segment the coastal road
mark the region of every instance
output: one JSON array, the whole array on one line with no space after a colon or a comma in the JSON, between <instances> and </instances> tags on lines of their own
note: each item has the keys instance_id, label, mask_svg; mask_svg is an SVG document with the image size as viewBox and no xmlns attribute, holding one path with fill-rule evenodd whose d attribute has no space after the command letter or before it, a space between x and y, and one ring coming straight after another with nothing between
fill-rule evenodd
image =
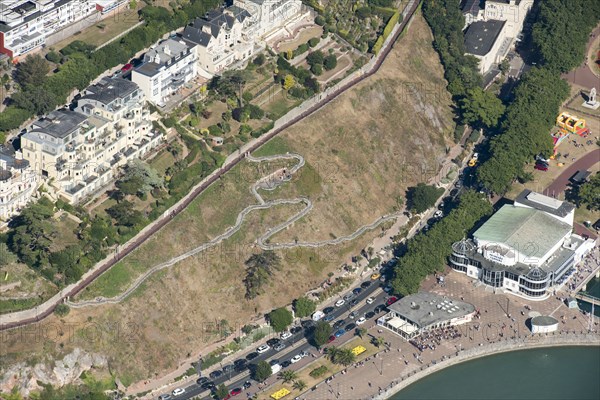
<instances>
[{"instance_id":1,"label":"coastal road","mask_svg":"<svg viewBox=\"0 0 600 400\"><path fill-rule=\"evenodd\" d=\"M372 281L367 279L370 285L340 307L334 307L334 311L327 315L331 320L332 326L336 321L344 320L344 327L377 307L381 307L389 296L380 289L383 283L378 280ZM281 363L304 351L320 356L318 350L308 342L309 330L305 329L282 342L287 343L287 347L278 352L271 348L266 352L253 359L250 364L255 364L260 361L266 361L277 360ZM244 382L250 380L248 369L237 371L227 375L223 375L216 379L212 380L216 385L225 384L229 390L243 387ZM185 388L185 393L172 399L189 399L199 395L208 395L210 391L202 388L195 383L185 386L180 386ZM339 346L352 338L355 334L353 329L334 340L331 345ZM314 357L308 357L306 361L302 360L284 369L296 370L313 361ZM379 312L362 326L367 327L372 326L382 312ZM257 385L254 381L252 386L248 391L252 394L257 391ZM371 304L366 304L367 297L374 297L375 301ZM356 312L356 318L352 319L348 317L351 312ZM349 302L356 299L357 303L353 308ZM338 298L343 298L341 293Z\"/></svg>"}]
</instances>

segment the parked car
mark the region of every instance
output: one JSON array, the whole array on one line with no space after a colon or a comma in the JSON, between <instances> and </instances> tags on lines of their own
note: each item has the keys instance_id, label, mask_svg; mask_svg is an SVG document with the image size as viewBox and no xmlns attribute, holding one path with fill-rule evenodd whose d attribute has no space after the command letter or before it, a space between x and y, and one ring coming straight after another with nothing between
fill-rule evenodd
<instances>
[{"instance_id":1,"label":"parked car","mask_svg":"<svg viewBox=\"0 0 600 400\"><path fill-rule=\"evenodd\" d=\"M121 72L125 73L131 70L132 68L133 70L133 65L130 63L125 64L121 69Z\"/></svg>"},{"instance_id":2,"label":"parked car","mask_svg":"<svg viewBox=\"0 0 600 400\"><path fill-rule=\"evenodd\" d=\"M347 294L342 298L346 301L349 301L351 299L355 296L353 293L349 293Z\"/></svg>"},{"instance_id":3,"label":"parked car","mask_svg":"<svg viewBox=\"0 0 600 400\"><path fill-rule=\"evenodd\" d=\"M323 321L328 322L330 322L335 319L335 316L331 314L329 315L327 315L324 319L323 317Z\"/></svg>"},{"instance_id":4,"label":"parked car","mask_svg":"<svg viewBox=\"0 0 600 400\"><path fill-rule=\"evenodd\" d=\"M310 354L306 351L301 351L299 354L301 358L304 358L309 356Z\"/></svg>"},{"instance_id":5,"label":"parked car","mask_svg":"<svg viewBox=\"0 0 600 400\"><path fill-rule=\"evenodd\" d=\"M375 312L371 311L369 313L368 311L365 315L366 318L369 319L373 318L376 315Z\"/></svg>"},{"instance_id":6,"label":"parked car","mask_svg":"<svg viewBox=\"0 0 600 400\"><path fill-rule=\"evenodd\" d=\"M284 361L281 364L282 368L286 368L290 366L291 364L292 363L288 360Z\"/></svg>"},{"instance_id":7,"label":"parked car","mask_svg":"<svg viewBox=\"0 0 600 400\"><path fill-rule=\"evenodd\" d=\"M243 385L243 389L245 390L251 387L252 386L252 382L248 380L249 381L245 381L245 383Z\"/></svg>"},{"instance_id":8,"label":"parked car","mask_svg":"<svg viewBox=\"0 0 600 400\"><path fill-rule=\"evenodd\" d=\"M358 300L357 299L353 299L350 303L351 306L354 306L358 304Z\"/></svg>"},{"instance_id":9,"label":"parked car","mask_svg":"<svg viewBox=\"0 0 600 400\"><path fill-rule=\"evenodd\" d=\"M236 370L241 372L242 371L247 367L247 360L245 359L239 359L233 362Z\"/></svg>"},{"instance_id":10,"label":"parked car","mask_svg":"<svg viewBox=\"0 0 600 400\"><path fill-rule=\"evenodd\" d=\"M236 396L240 394L241 394L242 390L241 388L235 388L231 390L230 393L231 396Z\"/></svg>"},{"instance_id":11,"label":"parked car","mask_svg":"<svg viewBox=\"0 0 600 400\"><path fill-rule=\"evenodd\" d=\"M340 320L336 321L333 325L333 329L337 329L341 327L345 324L345 321L343 320Z\"/></svg>"},{"instance_id":12,"label":"parked car","mask_svg":"<svg viewBox=\"0 0 600 400\"><path fill-rule=\"evenodd\" d=\"M294 356L293 356L290 361L292 364L296 363L302 359L302 357L298 354Z\"/></svg>"},{"instance_id":13,"label":"parked car","mask_svg":"<svg viewBox=\"0 0 600 400\"><path fill-rule=\"evenodd\" d=\"M440 210L439 210L434 213L434 218L438 218L438 219L443 217L443 212Z\"/></svg>"},{"instance_id":14,"label":"parked car","mask_svg":"<svg viewBox=\"0 0 600 400\"><path fill-rule=\"evenodd\" d=\"M381 274L379 273L373 273L371 276L371 280L376 280L380 278L381 276Z\"/></svg>"},{"instance_id":15,"label":"parked car","mask_svg":"<svg viewBox=\"0 0 600 400\"><path fill-rule=\"evenodd\" d=\"M360 317L358 320L357 318L356 325L361 325L365 323L366 322L366 318L364 317Z\"/></svg>"},{"instance_id":16,"label":"parked car","mask_svg":"<svg viewBox=\"0 0 600 400\"><path fill-rule=\"evenodd\" d=\"M335 304L336 307L340 307L344 305L345 304L345 300L341 299L339 300L338 300Z\"/></svg>"},{"instance_id":17,"label":"parked car","mask_svg":"<svg viewBox=\"0 0 600 400\"><path fill-rule=\"evenodd\" d=\"M279 343L277 344L273 347L275 351L279 351L283 350L286 346L286 344L284 343Z\"/></svg>"},{"instance_id":18,"label":"parked car","mask_svg":"<svg viewBox=\"0 0 600 400\"><path fill-rule=\"evenodd\" d=\"M327 315L333 312L336 309L333 307L326 307L323 309L323 313Z\"/></svg>"},{"instance_id":19,"label":"parked car","mask_svg":"<svg viewBox=\"0 0 600 400\"><path fill-rule=\"evenodd\" d=\"M371 284L371 282L370 281L366 281L361 284L361 288L364 289L368 288Z\"/></svg>"},{"instance_id":20,"label":"parked car","mask_svg":"<svg viewBox=\"0 0 600 400\"><path fill-rule=\"evenodd\" d=\"M173 396L177 396L182 394L185 393L185 389L183 388L177 388L173 390L172 393Z\"/></svg>"},{"instance_id":21,"label":"parked car","mask_svg":"<svg viewBox=\"0 0 600 400\"><path fill-rule=\"evenodd\" d=\"M534 168L534 169L542 171L548 171L548 167L544 165L536 164Z\"/></svg>"},{"instance_id":22,"label":"parked car","mask_svg":"<svg viewBox=\"0 0 600 400\"><path fill-rule=\"evenodd\" d=\"M346 332L349 332L355 329L357 325L355 323L351 323L347 325L346 326L344 329Z\"/></svg>"},{"instance_id":23,"label":"parked car","mask_svg":"<svg viewBox=\"0 0 600 400\"><path fill-rule=\"evenodd\" d=\"M223 372L220 370L215 370L210 373L209 376L212 379L216 379L223 375Z\"/></svg>"},{"instance_id":24,"label":"parked car","mask_svg":"<svg viewBox=\"0 0 600 400\"><path fill-rule=\"evenodd\" d=\"M266 341L267 345L272 347L278 344L281 340L278 338L272 338Z\"/></svg>"},{"instance_id":25,"label":"parked car","mask_svg":"<svg viewBox=\"0 0 600 400\"><path fill-rule=\"evenodd\" d=\"M337 338L341 336L347 332L342 328L341 328L339 329L335 332L334 336Z\"/></svg>"},{"instance_id":26,"label":"parked car","mask_svg":"<svg viewBox=\"0 0 600 400\"><path fill-rule=\"evenodd\" d=\"M336 338L335 335L331 335L328 340L328 344L329 343L333 342Z\"/></svg>"},{"instance_id":27,"label":"parked car","mask_svg":"<svg viewBox=\"0 0 600 400\"><path fill-rule=\"evenodd\" d=\"M394 303L398 300L398 298L394 296L391 296L391 297L387 299L386 304L388 306Z\"/></svg>"},{"instance_id":28,"label":"parked car","mask_svg":"<svg viewBox=\"0 0 600 400\"><path fill-rule=\"evenodd\" d=\"M366 299L366 303L368 304L372 304L375 300L374 297L370 297Z\"/></svg>"},{"instance_id":29,"label":"parked car","mask_svg":"<svg viewBox=\"0 0 600 400\"><path fill-rule=\"evenodd\" d=\"M280 333L280 337L282 340L286 340L292 337L292 333L288 331L287 331Z\"/></svg>"},{"instance_id":30,"label":"parked car","mask_svg":"<svg viewBox=\"0 0 600 400\"><path fill-rule=\"evenodd\" d=\"M201 388L207 390L211 390L217 386L212 381L208 381L201 385Z\"/></svg>"},{"instance_id":31,"label":"parked car","mask_svg":"<svg viewBox=\"0 0 600 400\"><path fill-rule=\"evenodd\" d=\"M354 289L353 289L352 293L355 295L359 295L362 291L363 290L359 287L358 287Z\"/></svg>"},{"instance_id":32,"label":"parked car","mask_svg":"<svg viewBox=\"0 0 600 400\"><path fill-rule=\"evenodd\" d=\"M163 394L158 397L158 400L168 400L172 399L172 396L169 394Z\"/></svg>"},{"instance_id":33,"label":"parked car","mask_svg":"<svg viewBox=\"0 0 600 400\"><path fill-rule=\"evenodd\" d=\"M270 346L266 344L259 346L256 350L257 353L260 354L267 352L270 348Z\"/></svg>"},{"instance_id":34,"label":"parked car","mask_svg":"<svg viewBox=\"0 0 600 400\"><path fill-rule=\"evenodd\" d=\"M293 335L298 333L302 331L302 327L300 326L295 326L291 328L290 329L290 333Z\"/></svg>"},{"instance_id":35,"label":"parked car","mask_svg":"<svg viewBox=\"0 0 600 400\"><path fill-rule=\"evenodd\" d=\"M353 312L349 314L349 318L352 319L353 319L357 316L356 312Z\"/></svg>"},{"instance_id":36,"label":"parked car","mask_svg":"<svg viewBox=\"0 0 600 400\"><path fill-rule=\"evenodd\" d=\"M250 353L246 356L246 360L248 360L249 361L254 359L260 355L256 352L252 352Z\"/></svg>"},{"instance_id":37,"label":"parked car","mask_svg":"<svg viewBox=\"0 0 600 400\"><path fill-rule=\"evenodd\" d=\"M235 366L231 364L227 365L225 365L222 369L225 374L236 371L235 370Z\"/></svg>"}]
</instances>

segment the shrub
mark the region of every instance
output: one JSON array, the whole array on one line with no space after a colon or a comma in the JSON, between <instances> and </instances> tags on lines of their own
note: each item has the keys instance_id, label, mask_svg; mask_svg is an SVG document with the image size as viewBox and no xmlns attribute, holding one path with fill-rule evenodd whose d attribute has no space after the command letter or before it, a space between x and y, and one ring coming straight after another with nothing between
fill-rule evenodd
<instances>
[{"instance_id":1,"label":"shrub","mask_svg":"<svg viewBox=\"0 0 600 400\"><path fill-rule=\"evenodd\" d=\"M314 378L318 378L324 375L328 370L328 368L324 365L321 366L312 370L309 374L310 376Z\"/></svg>"},{"instance_id":2,"label":"shrub","mask_svg":"<svg viewBox=\"0 0 600 400\"><path fill-rule=\"evenodd\" d=\"M315 38L311 38L308 42L309 46L312 48L313 48L318 45L319 41L320 43L320 38L316 37Z\"/></svg>"},{"instance_id":3,"label":"shrub","mask_svg":"<svg viewBox=\"0 0 600 400\"><path fill-rule=\"evenodd\" d=\"M330 54L324 58L324 63L323 65L326 71L327 70L328 71L334 69L337 65L337 58L334 54Z\"/></svg>"},{"instance_id":4,"label":"shrub","mask_svg":"<svg viewBox=\"0 0 600 400\"><path fill-rule=\"evenodd\" d=\"M70 308L68 305L64 304L61 304L57 305L54 311L55 315L60 316L58 317L63 317L69 314L70 310Z\"/></svg>"},{"instance_id":5,"label":"shrub","mask_svg":"<svg viewBox=\"0 0 600 400\"><path fill-rule=\"evenodd\" d=\"M321 64L313 64L310 69L313 74L317 76L321 75L323 72L323 68Z\"/></svg>"}]
</instances>

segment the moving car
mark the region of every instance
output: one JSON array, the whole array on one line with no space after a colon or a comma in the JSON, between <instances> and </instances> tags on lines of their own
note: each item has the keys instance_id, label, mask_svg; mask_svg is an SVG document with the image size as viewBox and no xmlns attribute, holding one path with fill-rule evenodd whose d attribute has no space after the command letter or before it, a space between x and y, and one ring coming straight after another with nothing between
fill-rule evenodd
<instances>
[{"instance_id":1,"label":"moving car","mask_svg":"<svg viewBox=\"0 0 600 400\"><path fill-rule=\"evenodd\" d=\"M366 303L369 304L375 303L373 302L375 301L374 297L370 297L366 299Z\"/></svg>"},{"instance_id":2,"label":"moving car","mask_svg":"<svg viewBox=\"0 0 600 400\"><path fill-rule=\"evenodd\" d=\"M173 390L172 393L173 396L177 396L182 394L185 393L185 389L183 388L177 388Z\"/></svg>"},{"instance_id":3,"label":"moving car","mask_svg":"<svg viewBox=\"0 0 600 400\"><path fill-rule=\"evenodd\" d=\"M366 318L364 317L359 318L356 322L356 325L361 325L365 323L366 322Z\"/></svg>"},{"instance_id":4,"label":"moving car","mask_svg":"<svg viewBox=\"0 0 600 400\"><path fill-rule=\"evenodd\" d=\"M345 300L341 299L339 300L338 300L335 304L336 307L340 307L344 305L345 304Z\"/></svg>"},{"instance_id":5,"label":"moving car","mask_svg":"<svg viewBox=\"0 0 600 400\"><path fill-rule=\"evenodd\" d=\"M256 350L257 353L260 354L267 352L270 348L270 346L266 344L259 346Z\"/></svg>"}]
</instances>

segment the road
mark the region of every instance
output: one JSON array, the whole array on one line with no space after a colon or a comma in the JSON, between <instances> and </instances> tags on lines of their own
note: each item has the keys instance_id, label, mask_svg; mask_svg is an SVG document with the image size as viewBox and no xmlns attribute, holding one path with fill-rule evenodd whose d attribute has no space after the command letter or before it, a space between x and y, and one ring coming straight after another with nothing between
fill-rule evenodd
<instances>
[{"instance_id":1,"label":"road","mask_svg":"<svg viewBox=\"0 0 600 400\"><path fill-rule=\"evenodd\" d=\"M564 192L570 183L569 179L579 170L586 170L590 168L600 161L600 149L596 149L578 159L570 165L543 191L545 195L557 197Z\"/></svg>"},{"instance_id":2,"label":"road","mask_svg":"<svg viewBox=\"0 0 600 400\"><path fill-rule=\"evenodd\" d=\"M365 282L371 282L370 286L363 290L349 301L356 299L357 303L353 308L348 301L342 307L335 307L331 304L334 309L329 315L333 316L331 325L340 320L344 320L344 326L354 321L379 306L383 305L388 296L381 288L383 284L379 280L373 281L369 279ZM278 352L272 348L252 360L252 365L264 360L266 361L277 360L281 363L304 351L314 354L319 354L318 350L307 341L307 330L303 330L285 341L287 347ZM213 380L215 385L226 384L229 390L243 387L244 382L250 380L248 368L243 371L225 375ZM202 388L195 383L184 387L186 392L178 396L172 396L173 399L189 399L201 395L208 395L210 391ZM339 346L356 335L353 330L344 334L332 342L331 345ZM298 370L314 360L313 356L306 358L284 369ZM380 312L365 322L364 327L374 326L376 318L384 313ZM252 396L257 390L257 383L253 381L253 385L247 390ZM371 304L366 304L367 297L374 297L375 301ZM357 316L354 320L348 317L351 312L355 312ZM239 398L244 399L246 395L243 391ZM345 293L351 293L350 289ZM339 298L343 298L341 293ZM293 346L293 350L289 349Z\"/></svg>"}]
</instances>

